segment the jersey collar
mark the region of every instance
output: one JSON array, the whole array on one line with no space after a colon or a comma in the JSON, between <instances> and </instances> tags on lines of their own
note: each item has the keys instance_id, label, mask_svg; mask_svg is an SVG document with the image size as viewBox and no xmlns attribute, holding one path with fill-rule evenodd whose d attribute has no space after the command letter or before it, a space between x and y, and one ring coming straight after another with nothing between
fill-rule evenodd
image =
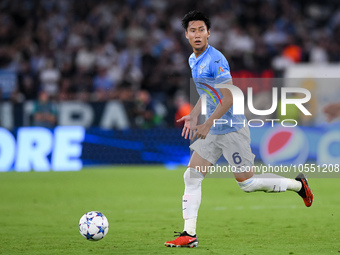
<instances>
[{"instance_id":1,"label":"jersey collar","mask_svg":"<svg viewBox=\"0 0 340 255\"><path fill-rule=\"evenodd\" d=\"M196 62L202 58L206 53L210 47L210 46L208 43L206 50L196 58L194 53L192 53L191 58Z\"/></svg>"}]
</instances>

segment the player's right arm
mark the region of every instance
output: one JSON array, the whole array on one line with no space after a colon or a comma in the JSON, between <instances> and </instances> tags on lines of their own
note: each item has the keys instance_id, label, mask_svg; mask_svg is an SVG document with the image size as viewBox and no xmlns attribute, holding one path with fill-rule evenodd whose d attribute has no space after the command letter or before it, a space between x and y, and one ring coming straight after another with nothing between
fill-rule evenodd
<instances>
[{"instance_id":1,"label":"player's right arm","mask_svg":"<svg viewBox=\"0 0 340 255\"><path fill-rule=\"evenodd\" d=\"M189 115L184 116L176 121L179 122L184 122L184 126L182 132L182 137L184 137L186 139L191 139L193 135L193 127L197 126L198 122L198 118L201 111L201 99L199 99L196 104L192 111L191 111Z\"/></svg>"}]
</instances>

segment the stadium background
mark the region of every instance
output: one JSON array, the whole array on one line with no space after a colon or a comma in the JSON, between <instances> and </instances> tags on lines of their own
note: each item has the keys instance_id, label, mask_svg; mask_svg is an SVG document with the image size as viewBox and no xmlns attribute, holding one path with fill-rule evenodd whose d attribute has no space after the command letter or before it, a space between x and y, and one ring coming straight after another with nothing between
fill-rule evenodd
<instances>
[{"instance_id":1,"label":"stadium background","mask_svg":"<svg viewBox=\"0 0 340 255\"><path fill-rule=\"evenodd\" d=\"M233 178L212 178L204 181L198 229L200 244L198 249L168 249L163 246L164 241L171 240L173 231L181 231L182 219L183 172L190 156L187 142L181 136L181 126L176 126L175 120L190 110L190 73L187 60L192 51L185 38L180 22L186 12L193 9L203 10L211 17L212 23L210 42L227 57L235 83L245 90L249 83L253 87L255 108L268 109L271 104L271 86L305 87L313 93L311 103L305 105L313 114L312 118L303 118L296 109L288 108L289 116L284 117L276 112L270 118L295 118L299 120L299 127L282 130L279 125L274 127L251 128L252 150L256 155L257 165L264 163L295 164L304 162L322 164L339 163L340 142L339 121L327 123L322 108L329 103L339 101L340 11L338 1L258 0L205 1L165 0L118 1L90 0L0 0L0 222L2 237L0 244L0 254L209 254L337 254L340 249L339 242L340 203L338 178L315 178L309 175L309 182L315 195L313 206L306 209L300 197L291 192L272 195L259 192L248 194L241 192ZM82 214L96 209L105 214L110 224L109 233L101 242L89 242L79 235L77 225ZM270 144L286 144L272 153ZM335 177L325 173L314 177ZM247 114L248 119L260 117Z\"/></svg>"},{"instance_id":2,"label":"stadium background","mask_svg":"<svg viewBox=\"0 0 340 255\"><path fill-rule=\"evenodd\" d=\"M180 126L174 120L190 112L190 70L186 61L192 51L181 27L181 19L188 10L197 9L203 10L210 16L213 25L209 42L227 57L234 79L245 80L253 86L255 106L259 109L267 109L271 106L270 93L274 83L267 80L283 79L278 86L289 86L290 81L297 76L305 80L294 83L303 87L307 79L314 79L308 89L327 86L329 79L339 77L340 43L339 33L340 25L339 4L334 1L298 1L294 0L270 1L106 1L6 1L1 1L0 10L1 29L0 34L0 100L1 148L8 146L7 154L2 152L0 167L1 171L13 170L26 171L33 169L54 169L53 163L47 165L46 160L50 161L55 149L53 143L40 150L44 140L40 144L34 134L26 146L19 139L20 127L43 126L51 131L48 140L54 140L53 128L57 126L81 126L85 128L83 139L79 140L82 152L63 156L81 158L81 164L76 168L80 169L81 165L122 164L166 164L170 167L187 163L189 155L188 143L180 137ZM340 87L336 83L320 100L312 90L313 103L320 110L313 112L312 119L302 119L295 109L289 109L288 118L301 119L299 123L311 144L319 144L322 137L331 127L325 123L321 108L327 103L338 100ZM318 160L316 152L308 153L308 158L296 162L291 160L297 155L287 155L287 162L303 163L307 160L323 163L338 161L337 144L333 145L325 160ZM260 149L264 127L252 131L253 149L257 160L262 160ZM32 155L23 160L17 152L21 150L32 149ZM51 117L46 120L39 120L39 112L47 112ZM75 170L66 165L71 162L65 159L65 170ZM48 102L45 106L40 106L44 96ZM282 119L277 111L271 117ZM22 161L23 168L15 167ZM305 125L316 130L304 129ZM246 93L246 85L241 89ZM313 136L316 131L320 136ZM316 78L324 78L319 82ZM308 110L313 111L313 105Z\"/></svg>"}]
</instances>

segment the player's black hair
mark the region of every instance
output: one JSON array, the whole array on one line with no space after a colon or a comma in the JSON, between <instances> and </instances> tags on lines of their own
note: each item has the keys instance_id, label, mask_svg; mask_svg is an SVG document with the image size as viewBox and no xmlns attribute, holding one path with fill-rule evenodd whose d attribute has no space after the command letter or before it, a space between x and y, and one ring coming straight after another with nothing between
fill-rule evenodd
<instances>
[{"instance_id":1,"label":"player's black hair","mask_svg":"<svg viewBox=\"0 0 340 255\"><path fill-rule=\"evenodd\" d=\"M206 15L199 11L195 10L189 12L183 17L182 22L182 27L186 30L187 30L189 22L192 21L198 21L196 20L202 21L206 24L207 28L207 30L209 30L211 26L210 20Z\"/></svg>"}]
</instances>

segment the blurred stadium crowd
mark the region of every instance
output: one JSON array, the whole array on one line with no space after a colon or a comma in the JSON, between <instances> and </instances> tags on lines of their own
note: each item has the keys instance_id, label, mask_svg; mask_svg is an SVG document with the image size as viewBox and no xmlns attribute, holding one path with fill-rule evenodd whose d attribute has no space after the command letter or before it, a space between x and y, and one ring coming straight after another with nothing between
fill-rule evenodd
<instances>
[{"instance_id":1,"label":"blurred stadium crowd","mask_svg":"<svg viewBox=\"0 0 340 255\"><path fill-rule=\"evenodd\" d=\"M210 44L222 51L227 58L234 77L259 77L265 75L280 77L287 66L302 62L307 62L320 64L340 61L340 5L337 1L269 0L213 0L205 1L183 0L122 0L1 0L0 5L0 71L13 71L17 78L15 86L0 96L1 101L23 102L30 100L38 100L40 91L48 94L49 99L56 102L67 100L78 100L101 101L117 99L124 103L135 126L143 122L143 126L174 125L174 119L186 114L191 110L188 101L190 71L187 60L192 51L181 27L181 20L185 13L194 8L203 11L211 17L212 24Z\"/></svg>"}]
</instances>

